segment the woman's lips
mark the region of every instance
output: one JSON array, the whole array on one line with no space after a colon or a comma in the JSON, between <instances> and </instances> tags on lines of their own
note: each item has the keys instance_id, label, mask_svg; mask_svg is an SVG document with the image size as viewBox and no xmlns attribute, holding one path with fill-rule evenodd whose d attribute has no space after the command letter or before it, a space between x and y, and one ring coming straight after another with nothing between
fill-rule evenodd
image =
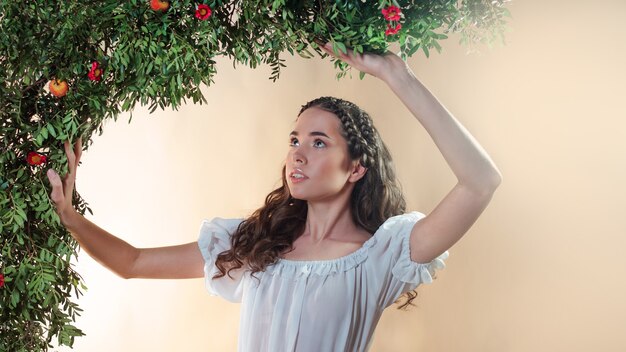
<instances>
[{"instance_id":1,"label":"woman's lips","mask_svg":"<svg viewBox=\"0 0 626 352\"><path fill-rule=\"evenodd\" d=\"M297 183L305 181L305 180L309 178L299 169L296 169L292 171L289 176L291 180L293 183Z\"/></svg>"}]
</instances>

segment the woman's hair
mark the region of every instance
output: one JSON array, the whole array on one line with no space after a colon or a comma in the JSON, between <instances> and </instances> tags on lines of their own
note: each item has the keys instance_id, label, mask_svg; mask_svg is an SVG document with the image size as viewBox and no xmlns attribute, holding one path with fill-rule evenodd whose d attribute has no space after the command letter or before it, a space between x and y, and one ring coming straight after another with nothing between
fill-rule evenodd
<instances>
[{"instance_id":1,"label":"woman's hair","mask_svg":"<svg viewBox=\"0 0 626 352\"><path fill-rule=\"evenodd\" d=\"M406 211L406 203L397 179L391 156L374 125L369 114L351 102L333 97L320 97L309 102L302 106L298 116L310 107L316 107L335 114L341 122L341 133L347 142L349 155L352 160L358 160L367 170L364 176L356 183L351 195L350 205L353 222L372 234L390 217L402 214ZM266 267L276 263L283 252L288 249L292 250L294 241L303 233L307 214L307 202L291 197L285 174L285 165L282 169L282 185L268 194L265 200L265 204L240 224L231 239L232 248L218 255L215 265L221 271L212 278L224 277L232 270L246 266L254 273L264 271ZM417 291L408 291L407 300L399 309L408 306L417 295Z\"/></svg>"}]
</instances>

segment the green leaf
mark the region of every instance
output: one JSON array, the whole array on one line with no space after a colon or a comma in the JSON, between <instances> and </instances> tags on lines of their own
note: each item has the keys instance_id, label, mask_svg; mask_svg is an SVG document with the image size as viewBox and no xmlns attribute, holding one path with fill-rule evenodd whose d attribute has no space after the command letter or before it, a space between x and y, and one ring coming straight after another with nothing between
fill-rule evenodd
<instances>
[{"instance_id":1,"label":"green leaf","mask_svg":"<svg viewBox=\"0 0 626 352\"><path fill-rule=\"evenodd\" d=\"M46 126L47 130L51 133L49 134L56 138L56 132L51 124L47 124Z\"/></svg>"},{"instance_id":2,"label":"green leaf","mask_svg":"<svg viewBox=\"0 0 626 352\"><path fill-rule=\"evenodd\" d=\"M434 41L432 43L433 45L440 54L442 49L442 48L438 42Z\"/></svg>"},{"instance_id":3,"label":"green leaf","mask_svg":"<svg viewBox=\"0 0 626 352\"><path fill-rule=\"evenodd\" d=\"M11 304L12 308L15 308L19 302L20 300L20 296L18 291L17 290L13 290L13 291L11 294Z\"/></svg>"},{"instance_id":4,"label":"green leaf","mask_svg":"<svg viewBox=\"0 0 626 352\"><path fill-rule=\"evenodd\" d=\"M347 54L347 49L345 45L341 42L335 42L338 48L340 49L342 53Z\"/></svg>"},{"instance_id":5,"label":"green leaf","mask_svg":"<svg viewBox=\"0 0 626 352\"><path fill-rule=\"evenodd\" d=\"M16 207L15 210L17 214L21 217L22 217L23 220L27 220L27 216L23 209L19 207Z\"/></svg>"}]
</instances>

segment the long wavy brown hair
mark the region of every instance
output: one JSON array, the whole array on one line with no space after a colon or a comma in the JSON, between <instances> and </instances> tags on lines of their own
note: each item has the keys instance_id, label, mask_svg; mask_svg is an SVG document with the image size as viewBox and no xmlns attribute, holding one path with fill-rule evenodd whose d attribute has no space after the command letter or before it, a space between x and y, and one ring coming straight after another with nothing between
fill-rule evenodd
<instances>
[{"instance_id":1,"label":"long wavy brown hair","mask_svg":"<svg viewBox=\"0 0 626 352\"><path fill-rule=\"evenodd\" d=\"M298 116L310 107L316 107L335 114L341 122L341 133L347 142L349 154L352 160L358 160L367 170L364 176L356 183L351 195L350 205L353 222L372 234L390 217L405 213L406 204L389 151L377 131L369 114L355 104L345 100L333 97L320 97L309 102L302 106ZM231 237L231 248L219 254L215 263L220 272L215 275L214 279L229 275L230 271L246 266L253 273L264 271L267 266L275 264L286 250L292 250L294 241L304 232L307 213L307 201L292 198L287 182L283 165L282 172L282 185L268 194L264 205L241 223ZM417 295L417 291L413 290L405 293L408 300L397 309L405 309Z\"/></svg>"}]
</instances>

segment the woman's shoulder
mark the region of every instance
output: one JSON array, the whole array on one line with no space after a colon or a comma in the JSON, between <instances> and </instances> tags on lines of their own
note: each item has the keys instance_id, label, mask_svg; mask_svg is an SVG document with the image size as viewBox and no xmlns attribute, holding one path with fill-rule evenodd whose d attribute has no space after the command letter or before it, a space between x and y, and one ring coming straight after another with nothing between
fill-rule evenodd
<instances>
[{"instance_id":1,"label":"woman's shoulder","mask_svg":"<svg viewBox=\"0 0 626 352\"><path fill-rule=\"evenodd\" d=\"M243 219L239 218L227 218L215 217L211 219L203 219L200 228L198 240L198 243L201 248L206 249L210 247L215 247L216 243L221 243L224 245L216 247L230 247L231 238L237 230Z\"/></svg>"},{"instance_id":2,"label":"woman's shoulder","mask_svg":"<svg viewBox=\"0 0 626 352\"><path fill-rule=\"evenodd\" d=\"M230 218L214 217L210 219L203 219L202 224L202 228L205 228L215 230L222 230L231 233L243 222L244 218Z\"/></svg>"},{"instance_id":3,"label":"woman's shoulder","mask_svg":"<svg viewBox=\"0 0 626 352\"><path fill-rule=\"evenodd\" d=\"M381 232L382 233L394 232L405 226L414 224L418 221L425 217L425 214L417 211L412 211L390 217L382 224L376 232L377 233Z\"/></svg>"}]
</instances>

